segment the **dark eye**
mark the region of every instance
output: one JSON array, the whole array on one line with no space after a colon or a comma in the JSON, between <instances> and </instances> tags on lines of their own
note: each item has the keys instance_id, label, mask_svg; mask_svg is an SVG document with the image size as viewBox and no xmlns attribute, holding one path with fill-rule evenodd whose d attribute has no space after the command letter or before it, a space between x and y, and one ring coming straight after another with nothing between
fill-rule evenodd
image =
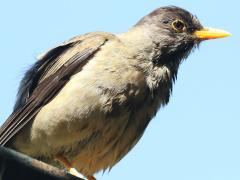
<instances>
[{"instance_id":1,"label":"dark eye","mask_svg":"<svg viewBox=\"0 0 240 180\"><path fill-rule=\"evenodd\" d=\"M172 23L172 28L178 32L183 32L183 31L185 28L185 23L183 21L179 20L174 20Z\"/></svg>"}]
</instances>

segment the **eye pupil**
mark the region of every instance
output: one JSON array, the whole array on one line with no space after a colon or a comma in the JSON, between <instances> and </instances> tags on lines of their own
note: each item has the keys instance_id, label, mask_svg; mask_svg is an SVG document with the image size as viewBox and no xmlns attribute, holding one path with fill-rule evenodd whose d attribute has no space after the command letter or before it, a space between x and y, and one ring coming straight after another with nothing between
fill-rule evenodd
<instances>
[{"instance_id":1,"label":"eye pupil","mask_svg":"<svg viewBox=\"0 0 240 180\"><path fill-rule=\"evenodd\" d=\"M181 20L175 20L172 24L173 29L177 30L178 31L183 31L185 27L184 21L183 23Z\"/></svg>"},{"instance_id":2,"label":"eye pupil","mask_svg":"<svg viewBox=\"0 0 240 180\"><path fill-rule=\"evenodd\" d=\"M183 24L182 23L178 21L175 25L176 28L178 29L182 29L183 28Z\"/></svg>"}]
</instances>

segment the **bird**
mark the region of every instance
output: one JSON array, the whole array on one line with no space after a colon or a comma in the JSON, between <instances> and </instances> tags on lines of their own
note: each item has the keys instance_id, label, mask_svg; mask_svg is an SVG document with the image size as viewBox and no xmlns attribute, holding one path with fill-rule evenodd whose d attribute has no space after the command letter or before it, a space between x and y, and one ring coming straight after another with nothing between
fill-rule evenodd
<instances>
[{"instance_id":1,"label":"bird","mask_svg":"<svg viewBox=\"0 0 240 180\"><path fill-rule=\"evenodd\" d=\"M158 8L138 21L135 25L125 32L117 34L102 32L92 32L77 36L53 48L39 56L37 60L25 74L20 84L16 102L12 113L3 124L0 129L0 145L13 149L58 167L64 168L76 176L82 175L89 180L93 180L95 172L110 169L124 157L137 143L143 135L146 128L159 109L168 104L172 91L173 85L176 80L179 66L202 41L226 37L231 34L225 31L202 26L198 18L185 9L174 6L166 6Z\"/></svg>"}]
</instances>

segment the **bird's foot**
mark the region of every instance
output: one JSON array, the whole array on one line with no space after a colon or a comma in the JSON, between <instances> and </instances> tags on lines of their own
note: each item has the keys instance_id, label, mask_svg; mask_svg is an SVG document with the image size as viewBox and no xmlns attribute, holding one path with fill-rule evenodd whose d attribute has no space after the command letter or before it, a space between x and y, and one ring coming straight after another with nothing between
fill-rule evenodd
<instances>
[{"instance_id":1,"label":"bird's foot","mask_svg":"<svg viewBox=\"0 0 240 180\"><path fill-rule=\"evenodd\" d=\"M97 179L93 176L87 176L87 180L95 180Z\"/></svg>"},{"instance_id":2,"label":"bird's foot","mask_svg":"<svg viewBox=\"0 0 240 180\"><path fill-rule=\"evenodd\" d=\"M85 177L74 168L70 168L69 170L68 168L68 172L74 176L78 177L82 179L85 179Z\"/></svg>"},{"instance_id":3,"label":"bird's foot","mask_svg":"<svg viewBox=\"0 0 240 180\"><path fill-rule=\"evenodd\" d=\"M86 178L74 168L73 167L71 163L63 156L59 155L58 155L54 157L56 158L55 159L61 163L67 170L68 172L74 176L84 179ZM95 178L91 176L87 177L88 180L95 180ZM91 179L92 178L94 179Z\"/></svg>"}]
</instances>

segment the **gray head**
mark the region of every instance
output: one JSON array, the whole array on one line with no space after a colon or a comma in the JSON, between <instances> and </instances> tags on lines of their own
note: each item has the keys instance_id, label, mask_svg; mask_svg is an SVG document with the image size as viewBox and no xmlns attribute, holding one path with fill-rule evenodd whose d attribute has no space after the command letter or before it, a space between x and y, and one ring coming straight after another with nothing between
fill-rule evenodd
<instances>
[{"instance_id":1,"label":"gray head","mask_svg":"<svg viewBox=\"0 0 240 180\"><path fill-rule=\"evenodd\" d=\"M148 15L142 18L134 27L143 26L148 28L153 40L160 52L154 59L155 63L160 65L165 64L163 65L172 66L176 71L181 60L187 57L193 48L197 46L202 41L208 39L213 39L227 36L230 34L223 31L204 28L199 21L196 16L194 16L189 12L181 8L173 6L159 8L154 11Z\"/></svg>"}]
</instances>

